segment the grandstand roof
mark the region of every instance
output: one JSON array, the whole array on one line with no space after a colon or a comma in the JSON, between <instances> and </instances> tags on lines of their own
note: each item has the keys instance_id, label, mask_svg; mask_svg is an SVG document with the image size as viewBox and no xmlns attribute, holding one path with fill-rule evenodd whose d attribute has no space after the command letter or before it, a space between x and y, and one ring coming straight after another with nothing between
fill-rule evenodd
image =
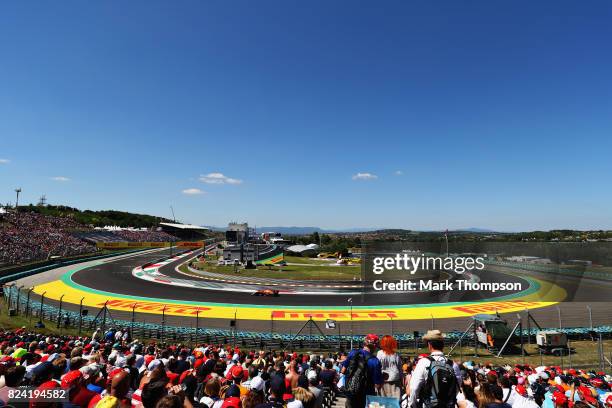
<instances>
[{"instance_id":1,"label":"grandstand roof","mask_svg":"<svg viewBox=\"0 0 612 408\"><path fill-rule=\"evenodd\" d=\"M191 230L208 230L208 228L196 225L186 224L171 223L161 222L160 225L169 227L174 228L186 230L190 229Z\"/></svg>"}]
</instances>

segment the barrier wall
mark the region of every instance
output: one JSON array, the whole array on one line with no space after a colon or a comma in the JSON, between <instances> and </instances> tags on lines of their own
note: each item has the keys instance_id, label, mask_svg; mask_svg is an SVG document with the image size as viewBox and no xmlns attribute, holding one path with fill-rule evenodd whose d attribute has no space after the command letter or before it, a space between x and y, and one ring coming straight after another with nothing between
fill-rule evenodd
<instances>
[{"instance_id":1,"label":"barrier wall","mask_svg":"<svg viewBox=\"0 0 612 408\"><path fill-rule=\"evenodd\" d=\"M167 247L188 248L201 248L204 246L204 242L200 241L194 242L185 241L173 242L126 242L100 242L96 243L96 246L101 249L128 249L151 248L163 248Z\"/></svg>"}]
</instances>

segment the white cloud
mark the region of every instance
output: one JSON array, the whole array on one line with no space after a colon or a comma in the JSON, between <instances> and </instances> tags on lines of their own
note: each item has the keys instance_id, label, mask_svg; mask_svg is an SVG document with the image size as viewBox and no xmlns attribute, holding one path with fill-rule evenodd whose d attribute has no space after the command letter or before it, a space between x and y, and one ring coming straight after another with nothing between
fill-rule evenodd
<instances>
[{"instance_id":1,"label":"white cloud","mask_svg":"<svg viewBox=\"0 0 612 408\"><path fill-rule=\"evenodd\" d=\"M182 190L182 193L186 195L197 195L204 194L204 191L201 190L197 188L190 188Z\"/></svg>"},{"instance_id":2,"label":"white cloud","mask_svg":"<svg viewBox=\"0 0 612 408\"><path fill-rule=\"evenodd\" d=\"M200 181L209 184L232 184L234 185L242 183L242 180L228 177L221 173L216 172L214 173L210 173L205 175L201 175L199 178Z\"/></svg>"},{"instance_id":3,"label":"white cloud","mask_svg":"<svg viewBox=\"0 0 612 408\"><path fill-rule=\"evenodd\" d=\"M375 175L370 173L365 172L367 173L358 173L352 176L352 179L355 180L373 180L378 178L379 177Z\"/></svg>"},{"instance_id":4,"label":"white cloud","mask_svg":"<svg viewBox=\"0 0 612 408\"><path fill-rule=\"evenodd\" d=\"M0 159L0 164L6 164L10 163L10 160L8 159Z\"/></svg>"},{"instance_id":5,"label":"white cloud","mask_svg":"<svg viewBox=\"0 0 612 408\"><path fill-rule=\"evenodd\" d=\"M397 170L393 173L397 176L400 176L404 174L403 171L399 170Z\"/></svg>"},{"instance_id":6,"label":"white cloud","mask_svg":"<svg viewBox=\"0 0 612 408\"><path fill-rule=\"evenodd\" d=\"M62 176L54 176L56 177L51 177L52 180L60 182L67 182L71 180L70 178Z\"/></svg>"}]
</instances>

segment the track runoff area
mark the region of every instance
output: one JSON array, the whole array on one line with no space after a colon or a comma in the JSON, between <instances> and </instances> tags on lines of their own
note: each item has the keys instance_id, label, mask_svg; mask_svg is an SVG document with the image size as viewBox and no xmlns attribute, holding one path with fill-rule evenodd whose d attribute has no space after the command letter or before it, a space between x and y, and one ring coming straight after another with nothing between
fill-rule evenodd
<instances>
[{"instance_id":1,"label":"track runoff area","mask_svg":"<svg viewBox=\"0 0 612 408\"><path fill-rule=\"evenodd\" d=\"M527 309L546 327L558 327L558 317L563 313L564 327L582 327L588 324L586 310L587 302L598 324L609 325L611 282L568 273L558 274L536 268L517 267L473 256L427 256L425 251L397 251L393 248L376 248L364 256L360 281L316 281L294 280L286 273L280 273L277 279L196 271L186 274L184 266L201 254L202 250L191 250L170 254L171 249L157 249L74 265L16 281L17 285L31 286L35 295L44 295L47 303L62 301L65 308L76 309L80 302L93 312L106 305L118 318L129 319L133 309L139 316L138 321L159 321L163 312L168 324L189 326L196 315L211 327L228 327L228 320L237 319L244 330L269 330L272 322L277 330L295 330L310 318L321 322L331 319L346 327L348 321L356 333L375 330L423 330L432 326L449 330L461 330L474 314L491 313L512 316ZM274 295L277 290L279 296L253 296L264 292ZM439 262L455 262L441 267ZM464 258L460 266L457 258Z\"/></svg>"}]
</instances>

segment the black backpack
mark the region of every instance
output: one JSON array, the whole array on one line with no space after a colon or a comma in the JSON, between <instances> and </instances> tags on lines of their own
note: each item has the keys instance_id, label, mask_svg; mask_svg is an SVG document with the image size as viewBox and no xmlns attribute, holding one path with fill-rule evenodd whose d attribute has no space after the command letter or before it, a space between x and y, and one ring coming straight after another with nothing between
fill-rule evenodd
<instances>
[{"instance_id":1,"label":"black backpack","mask_svg":"<svg viewBox=\"0 0 612 408\"><path fill-rule=\"evenodd\" d=\"M421 399L423 407L428 408L454 408L456 405L456 399L458 387L456 377L453 368L453 364L452 360L436 360L428 356L430 363L427 374L427 380L421 391Z\"/></svg>"},{"instance_id":2,"label":"black backpack","mask_svg":"<svg viewBox=\"0 0 612 408\"><path fill-rule=\"evenodd\" d=\"M346 376L345 387L345 393L349 395L358 395L365 394L367 381L369 376L368 373L367 363L372 358L371 354L366 357L361 352L357 352L351 359L349 363L348 372Z\"/></svg>"}]
</instances>

